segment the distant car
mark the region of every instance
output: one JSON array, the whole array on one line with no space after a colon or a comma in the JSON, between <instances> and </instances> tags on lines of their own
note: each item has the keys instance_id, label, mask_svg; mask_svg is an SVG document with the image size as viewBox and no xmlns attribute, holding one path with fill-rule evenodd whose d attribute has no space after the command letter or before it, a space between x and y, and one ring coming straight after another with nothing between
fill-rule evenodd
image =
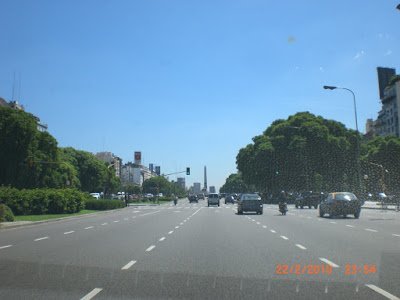
<instances>
[{"instance_id":1,"label":"distant car","mask_svg":"<svg viewBox=\"0 0 400 300\"><path fill-rule=\"evenodd\" d=\"M159 193L158 196L159 197L163 197L163 193Z\"/></svg>"},{"instance_id":2,"label":"distant car","mask_svg":"<svg viewBox=\"0 0 400 300\"><path fill-rule=\"evenodd\" d=\"M238 214L243 214L243 212L248 211L254 211L258 214L263 214L263 206L261 198L258 194L242 194L239 199L237 203L238 203Z\"/></svg>"},{"instance_id":3,"label":"distant car","mask_svg":"<svg viewBox=\"0 0 400 300\"><path fill-rule=\"evenodd\" d=\"M195 202L198 203L198 199L196 195L192 194L193 195L189 195L189 203Z\"/></svg>"},{"instance_id":4,"label":"distant car","mask_svg":"<svg viewBox=\"0 0 400 300\"><path fill-rule=\"evenodd\" d=\"M200 201L200 199L203 200L205 199L205 195L202 193L201 193L197 195L197 197Z\"/></svg>"},{"instance_id":5,"label":"distant car","mask_svg":"<svg viewBox=\"0 0 400 300\"><path fill-rule=\"evenodd\" d=\"M144 196L147 198L152 198L155 196L153 194L149 193L148 193Z\"/></svg>"},{"instance_id":6,"label":"distant car","mask_svg":"<svg viewBox=\"0 0 400 300\"><path fill-rule=\"evenodd\" d=\"M232 205L235 201L235 199L233 195L229 195L225 197L225 204L230 203L232 203Z\"/></svg>"},{"instance_id":7,"label":"distant car","mask_svg":"<svg viewBox=\"0 0 400 300\"><path fill-rule=\"evenodd\" d=\"M298 208L300 207L302 210L304 207L308 207L311 209L313 206L316 210L317 209L322 197L321 198L321 193L317 192L308 191L306 192L301 193L301 195L296 198L295 203L295 207Z\"/></svg>"},{"instance_id":8,"label":"distant car","mask_svg":"<svg viewBox=\"0 0 400 300\"><path fill-rule=\"evenodd\" d=\"M101 198L100 197L100 193L90 193L91 196L97 199Z\"/></svg>"},{"instance_id":9,"label":"distant car","mask_svg":"<svg viewBox=\"0 0 400 300\"><path fill-rule=\"evenodd\" d=\"M213 205L221 206L220 205L220 199L218 194L216 193L211 193L208 195L207 202L208 206Z\"/></svg>"},{"instance_id":10,"label":"distant car","mask_svg":"<svg viewBox=\"0 0 400 300\"><path fill-rule=\"evenodd\" d=\"M360 215L362 202L352 193L348 192L337 192L335 193L329 193L327 197L322 201L319 207L319 214L322 218L326 213L331 217L342 215L343 217L347 217L348 214L352 214L357 220Z\"/></svg>"}]
</instances>

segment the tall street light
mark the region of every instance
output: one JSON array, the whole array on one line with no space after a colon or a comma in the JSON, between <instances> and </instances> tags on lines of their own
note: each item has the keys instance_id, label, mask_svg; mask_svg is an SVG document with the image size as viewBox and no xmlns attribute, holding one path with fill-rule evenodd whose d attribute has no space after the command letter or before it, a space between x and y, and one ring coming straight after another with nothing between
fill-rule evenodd
<instances>
[{"instance_id":1,"label":"tall street light","mask_svg":"<svg viewBox=\"0 0 400 300\"><path fill-rule=\"evenodd\" d=\"M354 110L355 122L357 135L356 152L357 157L356 159L358 175L357 177L359 192L361 192L361 179L360 181L361 175L360 158L360 154L359 135L358 122L357 113L356 98L354 92L350 89L344 87L328 86L326 86L326 85L322 87L329 90L342 89L348 91L352 94L353 98Z\"/></svg>"}]
</instances>

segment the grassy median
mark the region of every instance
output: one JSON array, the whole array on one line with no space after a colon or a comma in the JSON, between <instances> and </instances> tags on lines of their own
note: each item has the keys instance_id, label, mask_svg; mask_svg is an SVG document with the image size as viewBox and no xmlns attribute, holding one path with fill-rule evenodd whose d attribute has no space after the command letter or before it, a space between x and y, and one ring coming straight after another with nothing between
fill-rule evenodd
<instances>
[{"instance_id":1,"label":"grassy median","mask_svg":"<svg viewBox=\"0 0 400 300\"><path fill-rule=\"evenodd\" d=\"M77 213L65 214L54 214L34 215L23 215L15 216L15 220L13 221L39 221L53 219L67 217L72 216L76 216L93 213L98 212L98 210L81 210L81 211Z\"/></svg>"}]
</instances>

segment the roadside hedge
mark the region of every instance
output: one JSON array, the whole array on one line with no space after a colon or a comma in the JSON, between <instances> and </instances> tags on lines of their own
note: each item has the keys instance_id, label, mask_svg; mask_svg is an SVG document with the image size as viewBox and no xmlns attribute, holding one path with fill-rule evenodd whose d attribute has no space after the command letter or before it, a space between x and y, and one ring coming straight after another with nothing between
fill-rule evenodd
<instances>
[{"instance_id":1,"label":"roadside hedge","mask_svg":"<svg viewBox=\"0 0 400 300\"><path fill-rule=\"evenodd\" d=\"M105 210L121 208L125 207L125 202L120 200L110 200L92 199L88 199L90 200L85 200L85 207L86 209L97 210Z\"/></svg>"},{"instance_id":2,"label":"roadside hedge","mask_svg":"<svg viewBox=\"0 0 400 300\"><path fill-rule=\"evenodd\" d=\"M14 215L12 211L8 206L4 204L0 204L0 222L13 222L14 220Z\"/></svg>"},{"instance_id":3,"label":"roadside hedge","mask_svg":"<svg viewBox=\"0 0 400 300\"><path fill-rule=\"evenodd\" d=\"M15 188L7 187L0 187L0 202L8 206L15 215L30 215L51 214L74 213L79 211L85 208L85 200L92 198L88 193L81 192L75 189L25 189L19 190Z\"/></svg>"}]
</instances>

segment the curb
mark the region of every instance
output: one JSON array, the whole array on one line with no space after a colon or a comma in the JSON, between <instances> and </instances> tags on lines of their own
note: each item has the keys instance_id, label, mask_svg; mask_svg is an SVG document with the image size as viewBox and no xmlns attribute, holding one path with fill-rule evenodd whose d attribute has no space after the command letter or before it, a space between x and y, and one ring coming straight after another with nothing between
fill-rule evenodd
<instances>
[{"instance_id":1,"label":"curb","mask_svg":"<svg viewBox=\"0 0 400 300\"><path fill-rule=\"evenodd\" d=\"M125 208L121 208L112 210L102 211L75 216L71 216L58 218L39 221L16 221L19 222L27 222L29 223L25 223L13 224L13 222L7 222L7 225L0 223L0 231L3 230L19 228L24 227L28 227L46 223L58 222L66 220L77 219L88 217L97 216L99 215L111 213L123 210L127 208L128 207L123 207Z\"/></svg>"},{"instance_id":2,"label":"curb","mask_svg":"<svg viewBox=\"0 0 400 300\"><path fill-rule=\"evenodd\" d=\"M378 207L362 207L362 209L366 209L379 210L386 210L384 211L388 210L393 211L398 211L394 208L387 208L383 209Z\"/></svg>"}]
</instances>

